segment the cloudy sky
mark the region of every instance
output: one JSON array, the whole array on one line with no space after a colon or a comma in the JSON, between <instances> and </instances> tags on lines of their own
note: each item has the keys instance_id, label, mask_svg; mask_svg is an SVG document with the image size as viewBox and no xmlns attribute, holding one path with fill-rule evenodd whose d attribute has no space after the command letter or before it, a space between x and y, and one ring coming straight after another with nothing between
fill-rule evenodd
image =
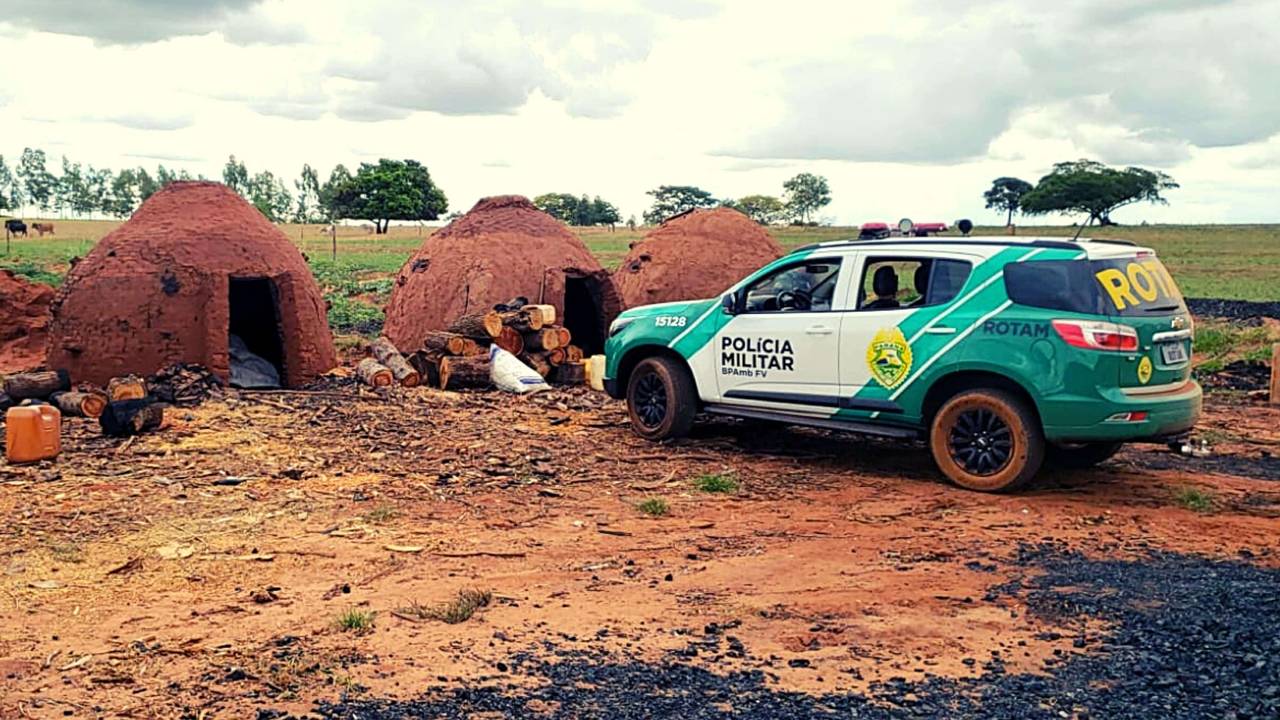
<instances>
[{"instance_id":1,"label":"cloudy sky","mask_svg":"<svg viewBox=\"0 0 1280 720\"><path fill-rule=\"evenodd\" d=\"M45 148L56 172L60 156L107 167L165 164L218 178L228 154L292 179L306 161L322 170L390 156L424 161L458 210L491 193L598 193L638 216L648 204L645 191L661 184L696 184L721 197L780 193L783 180L803 170L828 176L835 200L825 213L831 221L997 219L981 207L981 193L997 175L1036 180L1056 161L1082 157L1162 169L1182 184L1169 207L1139 206L1117 212L1119 222L1243 222L1280 220L1280 3L1275 0L1059 0L1055 2L940 0L866 2L746 0L361 0L0 0L0 153L12 162L25 146Z\"/></svg>"}]
</instances>

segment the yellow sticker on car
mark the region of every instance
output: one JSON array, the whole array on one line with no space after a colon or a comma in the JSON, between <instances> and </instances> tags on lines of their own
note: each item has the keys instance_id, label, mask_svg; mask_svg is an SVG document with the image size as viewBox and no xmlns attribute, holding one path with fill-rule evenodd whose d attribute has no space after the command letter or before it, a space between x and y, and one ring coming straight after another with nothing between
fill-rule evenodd
<instances>
[{"instance_id":1,"label":"yellow sticker on car","mask_svg":"<svg viewBox=\"0 0 1280 720\"><path fill-rule=\"evenodd\" d=\"M1149 382L1153 374L1153 365L1150 358L1144 356L1139 363L1137 369L1137 375L1139 382L1145 385Z\"/></svg>"},{"instance_id":2,"label":"yellow sticker on car","mask_svg":"<svg viewBox=\"0 0 1280 720\"><path fill-rule=\"evenodd\" d=\"M912 353L905 336L898 327L880 329L872 339L868 347L866 357L871 376L885 388L891 389L902 383L909 373L912 363Z\"/></svg>"}]
</instances>

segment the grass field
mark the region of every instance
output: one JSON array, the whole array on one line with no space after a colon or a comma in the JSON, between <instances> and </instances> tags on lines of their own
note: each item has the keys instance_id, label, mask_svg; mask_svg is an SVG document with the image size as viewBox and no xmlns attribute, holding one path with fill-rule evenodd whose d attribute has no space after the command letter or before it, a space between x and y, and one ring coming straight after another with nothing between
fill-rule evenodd
<instances>
[{"instance_id":1,"label":"grass field","mask_svg":"<svg viewBox=\"0 0 1280 720\"><path fill-rule=\"evenodd\" d=\"M1161 225L1109 228L1093 235L1129 240L1154 248L1178 281L1186 296L1251 300L1280 300L1280 225ZM331 305L330 320L338 334L376 334L382 325L381 308L390 293L392 276L432 229L415 227L393 227L386 236L375 236L355 227L339 228L335 257L332 239L318 227L288 224L280 227L304 252ZM0 255L0 266L38 281L56 285L69 267L71 258L86 254L96 241L120 224L108 221L56 220L57 237L14 238ZM607 268L616 267L627 252L629 244L642 238L647 229L572 228ZM778 227L770 230L784 247L853 237L855 229L835 227L811 228ZM1077 229L1069 227L1024 228L1022 234L1071 237ZM978 228L974 234L1003 234L1004 228Z\"/></svg>"}]
</instances>

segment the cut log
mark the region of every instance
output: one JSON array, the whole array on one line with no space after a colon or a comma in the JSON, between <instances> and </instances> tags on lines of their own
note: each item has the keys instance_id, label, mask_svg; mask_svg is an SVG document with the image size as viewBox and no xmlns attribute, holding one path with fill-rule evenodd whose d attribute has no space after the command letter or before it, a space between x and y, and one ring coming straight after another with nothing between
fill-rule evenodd
<instances>
[{"instance_id":1,"label":"cut log","mask_svg":"<svg viewBox=\"0 0 1280 720\"><path fill-rule=\"evenodd\" d=\"M565 346L566 360L573 363L579 362L584 359L584 353L582 349L575 345L570 344Z\"/></svg>"},{"instance_id":2,"label":"cut log","mask_svg":"<svg viewBox=\"0 0 1280 720\"><path fill-rule=\"evenodd\" d=\"M1280 405L1280 343L1276 343L1272 348L1271 369L1269 393L1269 403L1273 405Z\"/></svg>"},{"instance_id":3,"label":"cut log","mask_svg":"<svg viewBox=\"0 0 1280 720\"><path fill-rule=\"evenodd\" d=\"M487 354L488 348L475 340L468 338L464 338L464 344L462 352L456 354L463 356L471 356Z\"/></svg>"},{"instance_id":4,"label":"cut log","mask_svg":"<svg viewBox=\"0 0 1280 720\"><path fill-rule=\"evenodd\" d=\"M433 331L427 333L422 346L422 350L433 353L455 355L463 355L468 343L475 345L474 341L458 334L441 331Z\"/></svg>"},{"instance_id":5,"label":"cut log","mask_svg":"<svg viewBox=\"0 0 1280 720\"><path fill-rule=\"evenodd\" d=\"M356 374L361 382L374 388L389 387L395 383L395 379L391 370L373 358L364 358L356 365Z\"/></svg>"},{"instance_id":6,"label":"cut log","mask_svg":"<svg viewBox=\"0 0 1280 720\"><path fill-rule=\"evenodd\" d=\"M106 407L108 401L105 395L94 392L69 391L65 392L54 393L50 398L52 404L58 408L63 415L78 417L97 418L101 416Z\"/></svg>"},{"instance_id":7,"label":"cut log","mask_svg":"<svg viewBox=\"0 0 1280 720\"><path fill-rule=\"evenodd\" d=\"M379 337L371 346L371 350L377 361L388 368L392 373L396 381L403 387L415 387L421 382L420 374L407 362L403 356L390 340L384 337Z\"/></svg>"},{"instance_id":8,"label":"cut log","mask_svg":"<svg viewBox=\"0 0 1280 720\"><path fill-rule=\"evenodd\" d=\"M553 350L546 351L547 359L550 364L557 367L566 363L567 361L567 353L564 348L557 348Z\"/></svg>"},{"instance_id":9,"label":"cut log","mask_svg":"<svg viewBox=\"0 0 1280 720\"><path fill-rule=\"evenodd\" d=\"M534 352L532 353L526 353L520 357L521 361L537 372L544 378L548 377L554 369L546 356L550 353L542 352Z\"/></svg>"},{"instance_id":10,"label":"cut log","mask_svg":"<svg viewBox=\"0 0 1280 720\"><path fill-rule=\"evenodd\" d=\"M145 399L130 399L110 402L98 420L104 434L114 437L126 437L158 428L164 423L164 405Z\"/></svg>"},{"instance_id":11,"label":"cut log","mask_svg":"<svg viewBox=\"0 0 1280 720\"><path fill-rule=\"evenodd\" d=\"M559 333L559 343L558 347L564 347L570 345L572 339L572 335L568 328L562 326L558 326L554 328Z\"/></svg>"},{"instance_id":12,"label":"cut log","mask_svg":"<svg viewBox=\"0 0 1280 720\"><path fill-rule=\"evenodd\" d=\"M111 379L107 386L107 395L109 400L113 402L119 401L141 399L145 398L148 394L145 382L135 374Z\"/></svg>"},{"instance_id":13,"label":"cut log","mask_svg":"<svg viewBox=\"0 0 1280 720\"><path fill-rule=\"evenodd\" d=\"M515 355L519 355L524 352L525 346L524 338L521 333L510 327L503 327L499 335L492 341L495 345Z\"/></svg>"},{"instance_id":14,"label":"cut log","mask_svg":"<svg viewBox=\"0 0 1280 720\"><path fill-rule=\"evenodd\" d=\"M560 366L556 369L555 378L556 382L563 385L580 385L586 383L586 370L585 365L581 362L569 363Z\"/></svg>"},{"instance_id":15,"label":"cut log","mask_svg":"<svg viewBox=\"0 0 1280 720\"><path fill-rule=\"evenodd\" d=\"M538 331L524 334L523 338L525 348L531 351L553 350L560 347L560 334L556 328L544 328Z\"/></svg>"},{"instance_id":16,"label":"cut log","mask_svg":"<svg viewBox=\"0 0 1280 720\"><path fill-rule=\"evenodd\" d=\"M439 364L440 388L448 390L470 388L488 388L491 382L490 378L491 364L487 356L462 357L458 356L447 356L441 358Z\"/></svg>"},{"instance_id":17,"label":"cut log","mask_svg":"<svg viewBox=\"0 0 1280 720\"><path fill-rule=\"evenodd\" d=\"M502 319L499 313L491 311L486 313L471 314L462 316L456 319L447 329L451 332L475 339L487 342L498 336L503 327Z\"/></svg>"},{"instance_id":18,"label":"cut log","mask_svg":"<svg viewBox=\"0 0 1280 720\"><path fill-rule=\"evenodd\" d=\"M441 358L446 356L442 353L428 352L424 350L413 354L407 358L410 363L419 373L424 386L439 387L439 366Z\"/></svg>"},{"instance_id":19,"label":"cut log","mask_svg":"<svg viewBox=\"0 0 1280 720\"><path fill-rule=\"evenodd\" d=\"M518 310L508 311L500 313L504 326L511 328L519 332L528 332L538 330L543 327L542 314L538 312L532 312L525 308Z\"/></svg>"},{"instance_id":20,"label":"cut log","mask_svg":"<svg viewBox=\"0 0 1280 720\"><path fill-rule=\"evenodd\" d=\"M522 310L540 315L541 326L547 326L555 324L557 316L555 305L542 304L540 305L525 305Z\"/></svg>"},{"instance_id":21,"label":"cut log","mask_svg":"<svg viewBox=\"0 0 1280 720\"><path fill-rule=\"evenodd\" d=\"M15 401L4 392L0 392L0 412L6 411L15 405Z\"/></svg>"},{"instance_id":22,"label":"cut log","mask_svg":"<svg viewBox=\"0 0 1280 720\"><path fill-rule=\"evenodd\" d=\"M70 377L68 372L64 370L42 371L26 372L9 375L4 382L3 391L14 401L31 398L45 399L56 392L62 392L70 389Z\"/></svg>"}]
</instances>

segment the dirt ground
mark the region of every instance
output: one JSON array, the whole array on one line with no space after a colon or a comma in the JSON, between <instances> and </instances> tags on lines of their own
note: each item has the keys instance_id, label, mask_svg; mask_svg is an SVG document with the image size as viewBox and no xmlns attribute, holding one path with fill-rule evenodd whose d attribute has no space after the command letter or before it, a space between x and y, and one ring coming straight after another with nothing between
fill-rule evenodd
<instances>
[{"instance_id":1,"label":"dirt ground","mask_svg":"<svg viewBox=\"0 0 1280 720\"><path fill-rule=\"evenodd\" d=\"M1047 472L1035 488L1009 497L974 494L942 484L920 445L894 444L808 430L709 421L678 445L650 445L630 433L621 404L582 389L524 397L417 390L245 394L169 411L170 427L130 441L107 440L86 420L69 420L59 461L34 467L0 466L0 717L242 718L269 709L304 715L320 700L415 697L425 686L510 681L507 657L550 647L616 651L644 659L687 648L689 637L714 632L730 635L729 667L761 668L778 687L807 692L853 690L893 678L974 676L995 656L1013 671L1034 672L1052 657L1083 652L1073 639L1100 631L1087 623L1064 628L987 593L1009 576L1003 560L1029 544L1059 540L1088 555L1123 558L1162 549L1280 567L1280 485L1270 479L1280 453L1280 410L1232 393L1211 395L1199 436L1215 444L1208 459L1176 455L1162 446L1137 446L1092 472ZM490 604L456 625L421 616L469 588L493 593ZM727 475L737 488L724 494L698 490L697 477ZM343 629L338 617L352 610L373 612L370 628ZM636 507L650 497L666 500L670 512L654 518Z\"/></svg>"}]
</instances>

